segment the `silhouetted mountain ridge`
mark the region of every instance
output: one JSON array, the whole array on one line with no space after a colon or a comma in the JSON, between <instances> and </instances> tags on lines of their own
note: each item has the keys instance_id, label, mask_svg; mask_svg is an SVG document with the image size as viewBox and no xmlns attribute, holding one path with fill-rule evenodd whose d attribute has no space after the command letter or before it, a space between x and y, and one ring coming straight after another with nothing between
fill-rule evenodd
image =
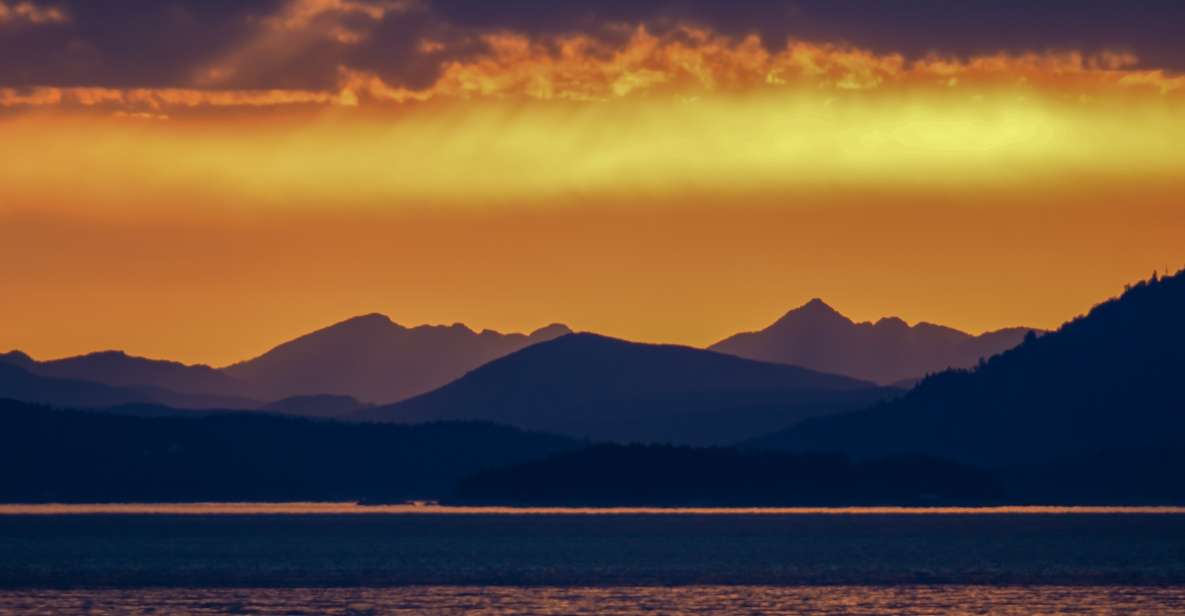
<instances>
[{"instance_id":1,"label":"silhouetted mountain ridge","mask_svg":"<svg viewBox=\"0 0 1185 616\"><path fill-rule=\"evenodd\" d=\"M148 359L129 355L122 351L104 351L68 358L39 362L36 370L42 374L64 378L83 379L111 385L128 387L149 386L167 389L181 393L194 394L250 397L251 386L207 365L187 365L173 361Z\"/></svg>"},{"instance_id":2,"label":"silhouetted mountain ridge","mask_svg":"<svg viewBox=\"0 0 1185 616\"><path fill-rule=\"evenodd\" d=\"M932 455L981 464L1035 463L1102 450L1158 448L1185 441L1185 387L1180 383L1185 367L1185 273L1132 285L1121 297L1099 304L1087 315L1068 322L1055 332L1027 338L1021 346L991 358L974 370L953 370L928 377L904 396L863 411L807 421L780 433L752 442L752 446L800 451L839 451L862 455L881 455L906 452Z\"/></svg>"},{"instance_id":3,"label":"silhouetted mountain ridge","mask_svg":"<svg viewBox=\"0 0 1185 616\"><path fill-rule=\"evenodd\" d=\"M206 365L187 365L176 362L131 356L121 351L104 351L54 360L38 361L18 351L0 355L0 364L17 367L28 373L21 381L25 385L17 386L17 375L10 372L6 387L0 387L0 396L36 402L78 407L100 407L134 402L163 404L183 408L220 407L233 408L253 408L260 403L249 397L250 386ZM42 379L30 380L33 375Z\"/></svg>"},{"instance_id":4,"label":"silhouetted mountain ridge","mask_svg":"<svg viewBox=\"0 0 1185 616\"><path fill-rule=\"evenodd\" d=\"M489 329L478 333L464 325L405 327L380 314L369 314L346 320L279 345L261 356L226 367L224 372L253 385L261 398L271 399L327 394L353 397L366 402L393 402L435 389L492 360L530 345L570 332L566 326L555 324L541 328L529 335L503 334Z\"/></svg>"},{"instance_id":5,"label":"silhouetted mountain ridge","mask_svg":"<svg viewBox=\"0 0 1185 616\"><path fill-rule=\"evenodd\" d=\"M923 322L911 326L898 317L885 317L874 323L855 323L820 299L814 298L802 306L788 312L774 323L761 331L737 334L713 345L708 349L751 359L795 365L831 373L846 375L883 384L890 384L915 378L952 367L971 367L982 358L991 356L1019 344L1029 328L1010 328L975 336L947 327Z\"/></svg>"},{"instance_id":6,"label":"silhouetted mountain ridge","mask_svg":"<svg viewBox=\"0 0 1185 616\"><path fill-rule=\"evenodd\" d=\"M87 409L129 404L158 404L181 409L228 408L252 408L258 403L240 398L181 393L152 386L118 387L82 380L51 377L38 374L12 364L0 363L0 398L5 398L55 406Z\"/></svg>"},{"instance_id":7,"label":"silhouetted mountain ridge","mask_svg":"<svg viewBox=\"0 0 1185 616\"><path fill-rule=\"evenodd\" d=\"M337 396L364 400L395 401L436 388L489 361L529 345L570 333L566 326L552 323L529 334L504 334L487 329L479 333L464 325L403 327L382 314L373 313L352 318L284 343L259 357L221 369L132 356L122 351L104 351L40 362L17 350L0 355L0 364L16 366L38 376L105 385L127 391L117 395L101 389L73 387L70 397L37 394L31 401L87 407L108 406L113 399L119 402L161 403L179 407L212 406L256 409L266 401L315 396ZM93 391L98 396L91 401L80 395L84 391ZM19 397L15 388L0 395Z\"/></svg>"},{"instance_id":8,"label":"silhouetted mountain ridge","mask_svg":"<svg viewBox=\"0 0 1185 616\"><path fill-rule=\"evenodd\" d=\"M900 392L861 381L790 366L748 360L689 347L635 343L582 332L534 345L484 365L436 391L393 405L370 409L357 416L364 420L412 422L451 419L487 420L523 428L601 440L717 444L735 441L805 417L857 408Z\"/></svg>"},{"instance_id":9,"label":"silhouetted mountain ridge","mask_svg":"<svg viewBox=\"0 0 1185 616\"><path fill-rule=\"evenodd\" d=\"M0 364L6 364L18 366L27 370L36 365L36 361L28 355L18 350L14 350L0 355Z\"/></svg>"}]
</instances>

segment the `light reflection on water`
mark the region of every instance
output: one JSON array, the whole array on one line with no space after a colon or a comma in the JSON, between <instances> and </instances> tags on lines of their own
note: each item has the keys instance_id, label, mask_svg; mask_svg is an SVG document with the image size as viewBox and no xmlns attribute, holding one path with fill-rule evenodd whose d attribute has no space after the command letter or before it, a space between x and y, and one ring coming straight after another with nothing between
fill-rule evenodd
<instances>
[{"instance_id":1,"label":"light reflection on water","mask_svg":"<svg viewBox=\"0 0 1185 616\"><path fill-rule=\"evenodd\" d=\"M712 586L669 588L653 587L551 588L416 587L383 589L171 589L80 591L0 591L0 613L66 616L85 614L99 616L157 614L283 614L298 615L459 613L474 614L809 614L872 614L1027 615L1040 614L1162 614L1185 613L1185 588L1141 587L1014 587L944 586L867 587L859 586L787 587Z\"/></svg>"},{"instance_id":2,"label":"light reflection on water","mask_svg":"<svg viewBox=\"0 0 1185 616\"><path fill-rule=\"evenodd\" d=\"M818 515L823 514L846 515L952 515L1083 514L1087 515L1110 514L1185 514L1185 507L1167 506L1126 507L1122 506L1011 506L989 507L845 507L830 508L814 507L774 508L666 508L644 507L594 508L542 507L456 507L430 504L366 505L350 502L294 502L290 503L118 503L96 504L0 504L0 515L88 515L107 514L118 515L153 514L176 515L310 515L321 514L334 515L357 514L409 515L430 514L453 515L781 515Z\"/></svg>"}]
</instances>

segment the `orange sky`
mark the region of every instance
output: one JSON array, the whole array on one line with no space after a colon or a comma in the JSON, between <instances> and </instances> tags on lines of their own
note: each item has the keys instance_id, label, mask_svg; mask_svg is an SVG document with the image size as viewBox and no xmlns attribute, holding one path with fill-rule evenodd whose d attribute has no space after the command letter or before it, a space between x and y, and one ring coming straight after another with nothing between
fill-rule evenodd
<instances>
[{"instance_id":1,"label":"orange sky","mask_svg":"<svg viewBox=\"0 0 1185 616\"><path fill-rule=\"evenodd\" d=\"M347 70L333 91L0 89L0 138L5 158L0 170L0 345L47 358L113 347L144 355L222 364L250 356L293 336L356 314L382 311L403 324L464 322L478 329L527 330L555 321L629 339L704 344L769 323L790 308L818 295L857 320L893 315L979 331L1013 325L1053 327L1155 270L1185 266L1185 150L1185 78L1159 70L1130 70L1134 60L1121 54L1086 57L1073 53L916 61L833 45L800 43L771 54L747 39L728 39L700 30L666 41L639 29L617 50L591 49L592 41L570 38L551 42L558 55L521 36L491 40L491 54L449 66L429 87L410 91ZM250 62L253 47L226 62Z\"/></svg>"}]
</instances>

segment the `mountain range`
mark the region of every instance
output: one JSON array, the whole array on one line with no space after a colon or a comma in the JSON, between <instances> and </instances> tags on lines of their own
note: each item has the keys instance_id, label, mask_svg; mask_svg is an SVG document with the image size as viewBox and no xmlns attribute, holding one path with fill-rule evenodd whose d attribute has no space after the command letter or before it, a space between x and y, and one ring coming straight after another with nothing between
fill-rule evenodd
<instances>
[{"instance_id":1,"label":"mountain range","mask_svg":"<svg viewBox=\"0 0 1185 616\"><path fill-rule=\"evenodd\" d=\"M255 408L337 416L350 405L392 404L435 390L494 360L527 347L572 333L568 326L553 324L528 334L475 331L461 324L406 327L379 313L352 318L285 342L257 357L222 368L135 357L120 351L105 351L40 362L17 350L0 356L0 364L16 366L35 376L86 382L121 389L88 399L77 386L69 397L49 393L27 399L48 403L91 407L107 405L111 400L165 404L186 408ZM873 323L854 323L819 300L812 300L760 332L738 334L712 346L710 350L754 360L790 365L908 389L924 375L951 367L966 367L1018 344L1028 329L1014 328L973 336L949 328L923 323L910 327L899 319L889 318ZM0 396L16 397L34 386L0 389ZM274 404L296 398L300 403Z\"/></svg>"},{"instance_id":2,"label":"mountain range","mask_svg":"<svg viewBox=\"0 0 1185 616\"><path fill-rule=\"evenodd\" d=\"M463 373L444 385L392 404L371 405L340 393L296 394L266 404L253 396L266 390L240 373L104 353L41 363L19 352L0 356L0 396L99 411L83 413L0 399L0 455L11 468L27 468L0 481L0 497L36 500L234 499L455 497L473 502L691 504L702 501L735 504L893 502L975 502L1111 504L1185 503L1185 484L1179 481L1185 457L1185 272L1136 284L1051 333L1027 332L1018 346L976 361L974 367L946 369L926 377L908 392L847 376L695 348L637 343L553 328L531 336L476 333L463 327L401 328L380 317L351 320L282 346L263 365L316 366L323 356L347 363L359 359L333 340L380 338L385 354L400 330L461 340L450 352L471 358L482 337L522 345ZM792 312L793 319L839 324L846 320L819 301ZM598 442L649 442L720 446L726 449L612 446L576 453ZM854 326L929 331L928 327L891 324ZM388 379L439 372L387 370ZM252 404L250 412L227 410L226 400ZM798 500L783 491L806 485ZM974 490L961 493L957 487L972 480ZM319 419L279 417L274 414L311 415ZM644 459L646 473L630 473Z\"/></svg>"},{"instance_id":3,"label":"mountain range","mask_svg":"<svg viewBox=\"0 0 1185 616\"><path fill-rule=\"evenodd\" d=\"M162 404L184 408L256 408L307 415L337 416L348 406L359 408L371 402L390 403L437 388L487 362L524 347L570 333L566 326L555 324L528 334L502 334L488 329L477 333L463 325L404 327L381 315L374 314L350 319L287 342L258 357L223 368L136 357L115 350L55 360L38 361L19 351L0 354L0 364L21 369L25 374L9 371L6 380L0 380L0 396L63 406L96 407L140 402ZM38 383L37 377L72 382Z\"/></svg>"},{"instance_id":4,"label":"mountain range","mask_svg":"<svg viewBox=\"0 0 1185 616\"><path fill-rule=\"evenodd\" d=\"M226 367L223 371L229 376L252 384L257 397L272 400L297 396L325 394L349 396L368 403L392 403L435 389L490 361L530 345L556 338L572 332L566 326L555 323L528 334L504 334L490 330L476 332L463 325L406 327L393 322L385 315L371 314L350 319L282 344L255 358Z\"/></svg>"},{"instance_id":5,"label":"mountain range","mask_svg":"<svg viewBox=\"0 0 1185 616\"><path fill-rule=\"evenodd\" d=\"M1032 464L1051 463L1059 459L1109 451L1131 460L1134 452L1180 447L1185 435L1185 274L1181 273L1132 285L1121 297L1103 303L1047 335L1029 335L1020 346L996 356L972 370L951 370L928 377L902 397L856 412L814 419L750 443L752 447L793 451L830 451L866 456L906 453L932 455L980 465Z\"/></svg>"},{"instance_id":6,"label":"mountain range","mask_svg":"<svg viewBox=\"0 0 1185 616\"><path fill-rule=\"evenodd\" d=\"M698 444L726 444L795 423L803 418L855 409L902 392L896 389L879 387L863 381L786 365L754 361L690 347L634 343L582 332L526 348L489 363L440 389L393 405L368 409L356 417L365 420L409 423L448 420L483 420L529 429L605 441Z\"/></svg>"},{"instance_id":7,"label":"mountain range","mask_svg":"<svg viewBox=\"0 0 1185 616\"><path fill-rule=\"evenodd\" d=\"M527 334L504 334L489 330L476 332L463 325L405 327L378 313L355 317L286 342L257 357L222 368L137 357L113 350L41 362L17 351L0 356L0 397L74 408L112 408L123 414L163 414L162 407L196 410L239 409L350 421L415 422L446 420L483 420L578 437L620 442L660 442L721 445L758 436L811 417L858 409L901 393L849 375L872 372L881 384L923 374L944 364L964 364L1012 343L1021 329L974 337L950 329L921 324L911 328L896 318L856 325L818 300L792 311L764 332L737 335L707 350L669 345L645 345L588 334L573 335L567 326L554 324Z\"/></svg>"},{"instance_id":8,"label":"mountain range","mask_svg":"<svg viewBox=\"0 0 1185 616\"><path fill-rule=\"evenodd\" d=\"M46 376L16 363L10 363L0 357L0 398L4 398L68 408L104 408L123 405L146 404L164 405L178 409L234 408L253 408L258 404L254 401L241 398L181 393L149 385L127 386L115 386L94 381ZM37 366L33 364L32 369L37 371ZM10 358L11 354L2 357Z\"/></svg>"},{"instance_id":9,"label":"mountain range","mask_svg":"<svg viewBox=\"0 0 1185 616\"><path fill-rule=\"evenodd\" d=\"M249 384L235 378L222 371L203 365L187 365L176 362L135 357L120 351L105 351L49 361L36 361L22 353L16 351L0 357L0 361L13 364L40 375L54 378L90 381L116 387L152 387L184 394L223 396L229 398L237 397L247 399L252 397L252 388Z\"/></svg>"},{"instance_id":10,"label":"mountain range","mask_svg":"<svg viewBox=\"0 0 1185 616\"><path fill-rule=\"evenodd\" d=\"M883 318L874 323L855 323L819 299L815 299L789 312L762 331L736 334L711 346L710 350L756 360L795 365L829 373L841 374L886 385L911 385L923 376L950 368L966 368L976 365L979 361L1014 347L1022 341L1031 328L1009 328L973 336L955 329L923 322L912 326L896 317Z\"/></svg>"}]
</instances>

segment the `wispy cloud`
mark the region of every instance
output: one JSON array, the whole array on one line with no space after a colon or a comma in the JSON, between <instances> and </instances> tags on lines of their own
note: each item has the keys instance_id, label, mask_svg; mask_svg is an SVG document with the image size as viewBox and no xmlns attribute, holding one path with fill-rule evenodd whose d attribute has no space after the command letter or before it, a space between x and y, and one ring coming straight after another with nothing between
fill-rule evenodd
<instances>
[{"instance_id":1,"label":"wispy cloud","mask_svg":"<svg viewBox=\"0 0 1185 616\"><path fill-rule=\"evenodd\" d=\"M1089 56L1079 52L992 54L963 59L933 55L911 61L900 53L879 53L846 45L796 41L779 50L769 51L755 35L734 39L699 28L683 27L659 36L640 26L622 43L615 46L600 39L579 35L541 39L510 33L489 34L481 38L489 51L476 57L445 62L437 80L427 88L414 89L387 84L376 75L343 66L340 100L367 99L399 102L443 99L514 98L585 101L670 95L688 97L787 90L880 91L1005 88L1043 90L1076 97L1137 90L1160 95L1185 92L1185 77L1163 71L1134 69L1138 59L1133 54L1109 52Z\"/></svg>"},{"instance_id":2,"label":"wispy cloud","mask_svg":"<svg viewBox=\"0 0 1185 616\"><path fill-rule=\"evenodd\" d=\"M1155 98L1185 94L1185 76L1159 70L1136 69L1137 58L1129 53L1105 53L1088 56L1080 52L1010 54L1000 53L963 59L934 55L912 60L899 53L880 53L845 45L796 41L770 52L755 35L736 39L698 28L684 27L659 35L639 26L617 44L582 35L543 38L511 33L488 34L479 38L486 51L463 60L444 60L436 78L424 88L411 88L389 82L375 72L342 64L337 67L337 85L321 89L273 89L221 88L209 81L192 88L0 88L0 107L40 106L111 107L126 110L160 110L168 108L381 105L450 100L547 100L591 102L633 98L650 99L666 97L688 100L706 96L766 93L830 92L833 96L863 92L964 92L972 95L1003 90L1035 92L1073 100L1123 93ZM244 49L243 58L285 48L280 38ZM416 53L424 55L440 53L444 43L419 44Z\"/></svg>"},{"instance_id":3,"label":"wispy cloud","mask_svg":"<svg viewBox=\"0 0 1185 616\"><path fill-rule=\"evenodd\" d=\"M12 23L24 23L36 25L62 23L69 21L69 14L60 8L51 6L41 6L28 1L23 1L10 4L4 0L0 0L0 26Z\"/></svg>"},{"instance_id":4,"label":"wispy cloud","mask_svg":"<svg viewBox=\"0 0 1185 616\"><path fill-rule=\"evenodd\" d=\"M300 30L308 27L319 18L329 14L344 15L360 15L375 20L381 20L390 13L401 13L420 5L416 0L293 0L280 14L264 19L270 27L285 30Z\"/></svg>"},{"instance_id":5,"label":"wispy cloud","mask_svg":"<svg viewBox=\"0 0 1185 616\"><path fill-rule=\"evenodd\" d=\"M211 107L267 107L293 105L324 105L336 102L338 93L297 90L220 90L172 89L57 88L44 87L27 89L0 88L0 107L39 107L52 106L75 107L108 107L120 109L147 109L154 110Z\"/></svg>"},{"instance_id":6,"label":"wispy cloud","mask_svg":"<svg viewBox=\"0 0 1185 616\"><path fill-rule=\"evenodd\" d=\"M375 24L391 16L403 14L421 7L417 0L292 0L278 13L258 18L256 32L245 41L200 68L193 81L202 86L250 82L260 75L286 69L299 71L302 67L292 65L295 60L312 52L327 56L340 56L341 50L333 47L360 45L368 40Z\"/></svg>"}]
</instances>

